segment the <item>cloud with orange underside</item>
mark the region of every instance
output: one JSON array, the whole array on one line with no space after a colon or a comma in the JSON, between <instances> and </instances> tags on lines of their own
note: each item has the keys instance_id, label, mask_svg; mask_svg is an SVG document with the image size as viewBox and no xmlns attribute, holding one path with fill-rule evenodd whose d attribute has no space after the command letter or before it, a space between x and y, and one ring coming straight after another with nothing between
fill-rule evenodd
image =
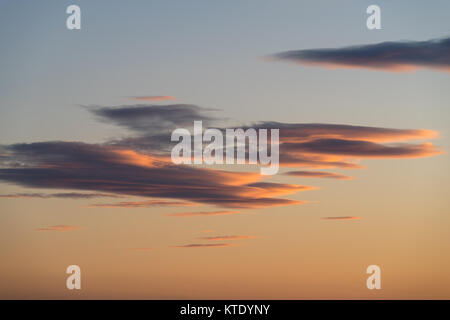
<instances>
[{"instance_id":1,"label":"cloud with orange underside","mask_svg":"<svg viewBox=\"0 0 450 320\"><path fill-rule=\"evenodd\" d=\"M190 203L209 205L221 208L221 210L177 213L177 216L194 216L225 215L234 211L225 209L251 209L281 206L301 205L306 202L284 197L317 188L311 186L264 181L259 172L220 170L214 167L202 167L172 164L170 153L170 129L179 126L189 125L194 119L209 122L219 120L203 114L212 110L192 105L179 104L164 106L147 105L108 107L96 107L89 110L103 121L111 122L139 134L137 136L101 144L59 141L27 143L0 146L0 180L25 187L78 190L92 193L117 195L117 197L134 196L153 200L93 204L92 207L110 207L137 208L158 205L175 205L184 206ZM432 130L420 129L402 129L318 123L283 123L270 121L253 123L253 129L265 129L278 128L280 135L280 166L297 168L350 169L362 168L360 161L364 159L396 159L419 158L434 156L443 153L429 141L420 141L438 137L438 133ZM344 176L299 170L297 175L303 176L339 179L348 179Z\"/></svg>"}]
</instances>

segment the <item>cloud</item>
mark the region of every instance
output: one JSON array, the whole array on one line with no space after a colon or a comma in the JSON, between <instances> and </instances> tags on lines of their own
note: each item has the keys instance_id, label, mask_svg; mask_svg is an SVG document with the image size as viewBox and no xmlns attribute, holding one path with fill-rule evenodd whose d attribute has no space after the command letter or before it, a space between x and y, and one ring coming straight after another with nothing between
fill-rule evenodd
<instances>
[{"instance_id":1,"label":"cloud","mask_svg":"<svg viewBox=\"0 0 450 320\"><path fill-rule=\"evenodd\" d=\"M203 237L199 237L198 239L216 241L221 241L226 240L224 241L231 240L235 240L248 239L252 239L256 238L254 236L242 235L226 235L224 236Z\"/></svg>"},{"instance_id":2,"label":"cloud","mask_svg":"<svg viewBox=\"0 0 450 320\"><path fill-rule=\"evenodd\" d=\"M156 249L152 248L129 248L129 250L134 251L152 251Z\"/></svg>"},{"instance_id":3,"label":"cloud","mask_svg":"<svg viewBox=\"0 0 450 320\"><path fill-rule=\"evenodd\" d=\"M35 229L35 231L41 232L46 231L53 231L64 232L76 230L80 229L81 228L77 226L67 225L55 225L53 226L43 227Z\"/></svg>"},{"instance_id":4,"label":"cloud","mask_svg":"<svg viewBox=\"0 0 450 320\"><path fill-rule=\"evenodd\" d=\"M175 247L180 248L208 248L223 247L227 247L236 246L236 244L220 243L216 243L214 244L191 244L175 246Z\"/></svg>"},{"instance_id":5,"label":"cloud","mask_svg":"<svg viewBox=\"0 0 450 320\"><path fill-rule=\"evenodd\" d=\"M361 126L337 124L309 123L284 123L272 121L254 122L253 127L260 129L280 128L280 138L281 142L304 142L316 139L334 139L361 140L373 142L389 142L436 138L438 134L436 131L423 129L400 129L377 127Z\"/></svg>"},{"instance_id":6,"label":"cloud","mask_svg":"<svg viewBox=\"0 0 450 320\"><path fill-rule=\"evenodd\" d=\"M121 198L121 196L112 194L98 193L81 193L71 192L69 193L54 193L50 194L36 193L26 193L4 194L0 194L0 198L36 198L47 199L52 198L73 199L83 199L102 198L106 197L113 198Z\"/></svg>"},{"instance_id":7,"label":"cloud","mask_svg":"<svg viewBox=\"0 0 450 320\"><path fill-rule=\"evenodd\" d=\"M0 146L0 181L31 188L38 188L86 191L85 195L71 192L48 195L33 194L37 197L85 198L110 195L118 197L133 196L153 199L147 200L92 204L93 207L135 208L162 205L186 205L190 203L210 205L225 209L249 209L302 204L306 202L284 198L299 192L316 189L314 187L295 184L286 184L263 181L259 172L237 172L222 170L212 167L202 167L183 165L176 165L171 162L169 143L172 128L192 126L194 120L204 120L208 124L220 124L219 129L224 130L227 119L214 118L205 114L213 110L191 105L178 104L165 106L139 105L112 107L93 107L88 110L102 120L128 129L134 133L131 137L100 144L91 144L79 142L54 141L16 144ZM286 123L262 121L241 128L267 129L278 128L280 132L280 166L300 168L337 168L354 169L364 167L358 162L362 159L422 158L436 155L441 152L429 142L419 141L437 137L437 132L423 129L403 129L315 123ZM171 216L201 216L235 214L230 210L175 213ZM347 176L328 173L298 171L289 175L343 179Z\"/></svg>"},{"instance_id":8,"label":"cloud","mask_svg":"<svg viewBox=\"0 0 450 320\"><path fill-rule=\"evenodd\" d=\"M168 216L183 217L202 216L206 216L225 215L229 215L241 213L238 211L229 211L223 210L221 211L202 211L192 212L172 213L166 215Z\"/></svg>"},{"instance_id":9,"label":"cloud","mask_svg":"<svg viewBox=\"0 0 450 320\"><path fill-rule=\"evenodd\" d=\"M172 100L176 100L176 98L172 96L136 96L132 98L136 99L134 100L145 101L163 101Z\"/></svg>"},{"instance_id":10,"label":"cloud","mask_svg":"<svg viewBox=\"0 0 450 320\"><path fill-rule=\"evenodd\" d=\"M176 201L156 200L148 200L146 201L130 201L114 203L94 204L88 206L91 207L114 208L143 208L155 206L182 206L180 207L189 206L195 206L195 203L187 202Z\"/></svg>"},{"instance_id":11,"label":"cloud","mask_svg":"<svg viewBox=\"0 0 450 320\"><path fill-rule=\"evenodd\" d=\"M361 219L361 217L355 216L336 216L332 217L324 217L321 219L328 220L357 220Z\"/></svg>"},{"instance_id":12,"label":"cloud","mask_svg":"<svg viewBox=\"0 0 450 320\"><path fill-rule=\"evenodd\" d=\"M348 180L352 179L352 177L336 173L329 172L313 171L290 171L285 173L285 175L296 176L300 177L313 178L326 178L333 179Z\"/></svg>"},{"instance_id":13,"label":"cloud","mask_svg":"<svg viewBox=\"0 0 450 320\"><path fill-rule=\"evenodd\" d=\"M206 115L208 112L217 111L216 109L204 108L194 105L182 104L174 104L170 105L132 105L112 107L90 107L88 110L103 121L117 125L142 134L150 135L157 135L161 132L172 132L173 129L181 127L185 128L193 126L193 121L202 121L208 124L217 120L217 119ZM164 135L166 142L170 142L170 136Z\"/></svg>"},{"instance_id":14,"label":"cloud","mask_svg":"<svg viewBox=\"0 0 450 320\"><path fill-rule=\"evenodd\" d=\"M450 37L440 39L435 39L424 41L384 42L375 44L351 46L339 48L313 49L288 51L279 53L272 56L274 59L287 61L310 65L316 65L328 68L361 68L375 70L380 70L402 72L415 70L421 68L425 68L449 72L450 70Z\"/></svg>"},{"instance_id":15,"label":"cloud","mask_svg":"<svg viewBox=\"0 0 450 320\"><path fill-rule=\"evenodd\" d=\"M258 173L225 171L180 165L175 165L166 158L142 154L134 151L103 145L74 142L40 142L42 143L18 144L3 147L3 159L0 163L20 162L19 166L0 168L0 180L26 187L80 190L101 192L121 195L173 199L231 208L259 208L269 206L299 204L302 202L280 198L273 198L308 189L303 186L272 183L257 184L262 177Z\"/></svg>"},{"instance_id":16,"label":"cloud","mask_svg":"<svg viewBox=\"0 0 450 320\"><path fill-rule=\"evenodd\" d=\"M348 156L362 158L417 158L433 156L441 153L431 143L415 144L407 144L385 145L367 141L348 140L338 139L318 139L312 141L300 143L287 143L283 144L283 149L290 152L317 154L324 154L336 156Z\"/></svg>"}]
</instances>

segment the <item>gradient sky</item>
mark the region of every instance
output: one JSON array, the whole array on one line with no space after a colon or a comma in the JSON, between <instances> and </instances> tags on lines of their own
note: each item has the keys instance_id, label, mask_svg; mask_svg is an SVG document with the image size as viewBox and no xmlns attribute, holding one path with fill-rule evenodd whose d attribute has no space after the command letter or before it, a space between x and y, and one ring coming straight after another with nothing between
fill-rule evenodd
<instances>
[{"instance_id":1,"label":"gradient sky","mask_svg":"<svg viewBox=\"0 0 450 320\"><path fill-rule=\"evenodd\" d=\"M203 203L196 206L172 206L162 203L136 208L92 205L155 200L181 201L177 199L124 197L112 198L69 199L54 194L81 191L49 188L30 188L0 181L0 298L211 298L334 299L369 298L450 298L449 169L450 72L426 69L413 72L374 71L367 69L330 69L269 60L268 56L287 51L372 44L388 41L423 41L450 36L449 1L388 1L134 1L44 1L32 5L27 1L3 1L0 6L0 71L0 145L52 141L99 143L131 136L134 132L92 115L92 108L144 105L190 104L222 110L213 112L218 119L231 118L241 125L259 121L335 124L402 129L428 129L440 134L436 139L414 139L412 143L431 142L442 154L427 157L395 159L388 157L361 160L362 169L284 167L266 182L313 186L319 189L295 193L281 198L308 202L301 205L269 207L246 210L219 207ZM82 272L82 290L76 293L65 288L65 268L71 264L80 265ZM74 2L82 8L82 30L72 32L65 27L66 7ZM368 290L365 285L367 265L378 264L382 271L382 291ZM381 6L382 30L369 31L365 24L367 6L375 3ZM303 173L283 175L287 171L316 171L351 176L352 180L307 176ZM239 211L239 214L179 217L170 213ZM177 100L144 99L151 96L173 97ZM248 170L227 166L226 170L241 172ZM327 217L359 217L352 219L323 219ZM217 244L209 247L196 247L191 244ZM98 195L105 190L90 190Z\"/></svg>"}]
</instances>

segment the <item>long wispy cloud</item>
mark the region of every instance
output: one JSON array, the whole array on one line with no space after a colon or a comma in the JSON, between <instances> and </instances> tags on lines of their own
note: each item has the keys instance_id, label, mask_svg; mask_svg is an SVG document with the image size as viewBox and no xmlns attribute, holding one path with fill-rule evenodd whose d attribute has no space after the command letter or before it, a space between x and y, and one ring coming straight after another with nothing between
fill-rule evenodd
<instances>
[{"instance_id":1,"label":"long wispy cloud","mask_svg":"<svg viewBox=\"0 0 450 320\"><path fill-rule=\"evenodd\" d=\"M321 219L326 220L357 220L361 219L361 217L355 216L332 216L328 217L324 217Z\"/></svg>"},{"instance_id":2,"label":"long wispy cloud","mask_svg":"<svg viewBox=\"0 0 450 320\"><path fill-rule=\"evenodd\" d=\"M428 40L426 41L394 41L371 44L351 46L339 48L327 48L285 51L271 56L276 59L309 65L315 65L330 68L361 68L375 70L395 71L399 72L410 71L422 68L450 72L450 37L445 38Z\"/></svg>"},{"instance_id":3,"label":"long wispy cloud","mask_svg":"<svg viewBox=\"0 0 450 320\"><path fill-rule=\"evenodd\" d=\"M165 214L168 216L181 217L185 217L204 216L210 216L225 215L229 215L241 213L238 211L232 211L222 210L220 211L199 211L189 212L173 213Z\"/></svg>"},{"instance_id":4,"label":"long wispy cloud","mask_svg":"<svg viewBox=\"0 0 450 320\"><path fill-rule=\"evenodd\" d=\"M201 237L197 238L203 240L220 241L237 240L250 239L254 239L255 237L256 236L242 235L224 235L222 236Z\"/></svg>"},{"instance_id":5,"label":"long wispy cloud","mask_svg":"<svg viewBox=\"0 0 450 320\"><path fill-rule=\"evenodd\" d=\"M174 206L179 207L194 206L197 204L190 202L175 201L161 200L147 200L145 201L127 201L112 203L102 203L92 204L88 206L90 207L113 208L144 208L156 206Z\"/></svg>"},{"instance_id":6,"label":"long wispy cloud","mask_svg":"<svg viewBox=\"0 0 450 320\"><path fill-rule=\"evenodd\" d=\"M70 192L66 193L53 193L49 194L41 193L24 193L4 194L0 194L0 198L12 198L10 199L19 198L33 198L48 199L52 198L71 199L82 199L105 198L120 198L123 196L113 194L99 193L83 193Z\"/></svg>"},{"instance_id":7,"label":"long wispy cloud","mask_svg":"<svg viewBox=\"0 0 450 320\"><path fill-rule=\"evenodd\" d=\"M341 174L331 172L311 171L290 171L285 173L285 175L300 177L311 178L322 178L333 179L346 180L350 180L353 178L352 177Z\"/></svg>"},{"instance_id":8,"label":"long wispy cloud","mask_svg":"<svg viewBox=\"0 0 450 320\"><path fill-rule=\"evenodd\" d=\"M80 227L71 225L55 225L53 226L52 226L36 228L35 231L41 232L48 231L64 232L77 230L81 229Z\"/></svg>"},{"instance_id":9,"label":"long wispy cloud","mask_svg":"<svg viewBox=\"0 0 450 320\"><path fill-rule=\"evenodd\" d=\"M141 101L161 101L176 100L176 98L172 96L160 95L149 95L145 96L136 96L132 97L136 100Z\"/></svg>"},{"instance_id":10,"label":"long wispy cloud","mask_svg":"<svg viewBox=\"0 0 450 320\"><path fill-rule=\"evenodd\" d=\"M227 247L236 246L236 244L222 243L216 243L212 244L191 244L175 246L175 247L180 248L210 248Z\"/></svg>"}]
</instances>

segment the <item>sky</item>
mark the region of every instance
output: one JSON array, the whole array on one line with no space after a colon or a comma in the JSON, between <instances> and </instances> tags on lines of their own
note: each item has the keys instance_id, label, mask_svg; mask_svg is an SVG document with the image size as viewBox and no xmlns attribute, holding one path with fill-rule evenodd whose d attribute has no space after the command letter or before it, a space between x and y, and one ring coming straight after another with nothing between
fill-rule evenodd
<instances>
[{"instance_id":1,"label":"sky","mask_svg":"<svg viewBox=\"0 0 450 320\"><path fill-rule=\"evenodd\" d=\"M42 1L36 4L25 1L2 1L0 13L0 204L0 298L52 299L446 299L450 298L449 173L450 26L448 1L338 1ZM170 133L177 127L189 128L195 119L220 130L229 127L280 128L280 170L276 176L262 177L258 168L249 165L197 166L174 166L170 161ZM66 290L66 266L78 264L82 271L82 290ZM382 290L368 290L366 268L374 263L382 268ZM81 7L81 30L66 29L66 8L73 3ZM381 30L368 30L366 8L373 3L381 7Z\"/></svg>"}]
</instances>

